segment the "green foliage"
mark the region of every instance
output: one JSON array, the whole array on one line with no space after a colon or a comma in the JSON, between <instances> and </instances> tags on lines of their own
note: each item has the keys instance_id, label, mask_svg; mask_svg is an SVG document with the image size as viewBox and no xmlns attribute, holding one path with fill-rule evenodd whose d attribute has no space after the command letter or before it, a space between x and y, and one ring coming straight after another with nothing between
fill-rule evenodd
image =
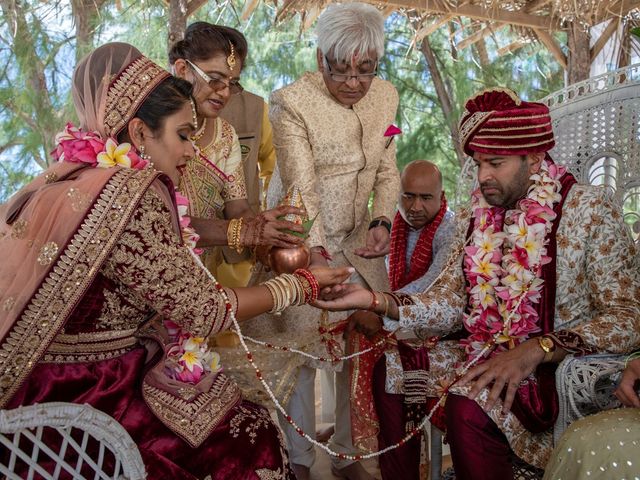
<instances>
[{"instance_id":1,"label":"green foliage","mask_svg":"<svg viewBox=\"0 0 640 480\"><path fill-rule=\"evenodd\" d=\"M78 48L85 50L91 46L114 40L132 43L161 65L167 65L168 6L164 0L135 0L109 1L90 19L91 35L87 45L77 46L69 1L43 2L35 0L14 3L24 6L22 32L29 33L29 39L14 38L14 13L3 10L0 26L0 201L4 200L46 163L48 153L53 147L54 134L69 120L75 121L70 95L70 79ZM431 159L442 168L447 191L453 193L459 169L448 126L419 46L412 46L414 31L408 18L397 13L388 17L386 54L379 67L380 76L392 82L400 93L400 103L396 123L404 132L396 138L399 168L417 158ZM270 92L293 81L308 70L316 70L313 31L301 31L299 16L275 23L276 8L262 1L245 23L239 17L245 2L238 0L206 2L189 21L202 20L234 26L246 35L250 48L249 58L243 72L242 84L249 90L268 98ZM501 58L496 55L498 47L511 42L515 36L509 31L485 39L490 64L481 67L475 47L468 48L453 55L449 30L444 26L429 37L455 110L456 121L465 98L483 88L496 85L509 86L528 99L536 99L562 87L563 73L544 47L534 43ZM453 42L458 42L473 32L471 24L453 26ZM37 66L42 65L43 77L37 75Z\"/></svg>"}]
</instances>

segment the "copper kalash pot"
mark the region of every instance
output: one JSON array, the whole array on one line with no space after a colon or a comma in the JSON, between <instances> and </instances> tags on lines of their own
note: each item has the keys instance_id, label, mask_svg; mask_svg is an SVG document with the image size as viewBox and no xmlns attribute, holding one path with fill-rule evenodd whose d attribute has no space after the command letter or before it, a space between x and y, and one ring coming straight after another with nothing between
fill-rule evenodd
<instances>
[{"instance_id":1,"label":"copper kalash pot","mask_svg":"<svg viewBox=\"0 0 640 480\"><path fill-rule=\"evenodd\" d=\"M268 254L268 265L276 274L291 273L300 268L306 269L310 264L311 254L310 249L304 244L298 247L292 248L279 248L275 247L271 248Z\"/></svg>"}]
</instances>

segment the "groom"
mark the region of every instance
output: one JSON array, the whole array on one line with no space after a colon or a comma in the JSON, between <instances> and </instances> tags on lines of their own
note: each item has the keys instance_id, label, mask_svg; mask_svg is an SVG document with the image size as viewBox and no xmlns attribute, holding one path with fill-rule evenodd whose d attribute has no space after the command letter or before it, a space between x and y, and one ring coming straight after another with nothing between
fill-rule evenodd
<instances>
[{"instance_id":1,"label":"groom","mask_svg":"<svg viewBox=\"0 0 640 480\"><path fill-rule=\"evenodd\" d=\"M580 355L592 352L625 353L640 342L640 277L633 242L606 188L577 184L574 177L555 164L547 153L555 144L548 108L544 104L525 102L509 89L497 88L479 93L467 101L459 128L464 151L474 159L480 188L472 194L472 210L459 216L450 267L430 289L420 295L385 295L393 303L388 312L399 324L440 338L429 353L427 396L447 394L445 408L448 438L457 479L512 479L513 455L543 469L553 448L551 430L558 412L554 380L555 366L568 354ZM326 309L365 308L371 303L371 295L354 287L340 300L318 303ZM441 340L445 335L461 330L463 340ZM463 365L471 365L466 372L459 369ZM379 304L372 309L381 312Z\"/></svg>"}]
</instances>

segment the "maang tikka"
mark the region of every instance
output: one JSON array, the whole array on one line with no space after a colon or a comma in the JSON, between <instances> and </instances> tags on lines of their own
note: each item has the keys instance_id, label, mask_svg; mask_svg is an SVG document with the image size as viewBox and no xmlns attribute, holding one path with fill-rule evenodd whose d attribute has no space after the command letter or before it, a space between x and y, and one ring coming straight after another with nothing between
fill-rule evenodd
<instances>
[{"instance_id":1,"label":"maang tikka","mask_svg":"<svg viewBox=\"0 0 640 480\"><path fill-rule=\"evenodd\" d=\"M234 46L232 42L229 42L230 49L230 53L226 60L229 67L232 73L236 65L236 59Z\"/></svg>"}]
</instances>

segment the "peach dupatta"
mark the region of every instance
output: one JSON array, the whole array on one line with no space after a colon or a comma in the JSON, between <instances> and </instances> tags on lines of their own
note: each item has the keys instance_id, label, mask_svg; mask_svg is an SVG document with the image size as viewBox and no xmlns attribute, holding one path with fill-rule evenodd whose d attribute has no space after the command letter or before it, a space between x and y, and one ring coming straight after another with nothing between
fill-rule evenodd
<instances>
[{"instance_id":1,"label":"peach dupatta","mask_svg":"<svg viewBox=\"0 0 640 480\"><path fill-rule=\"evenodd\" d=\"M159 175L156 171L117 168L107 169L94 169L71 163L58 163L49 168L14 196L7 204L0 206L0 250L4 257L0 265L0 409L4 407L25 380L61 329L89 287L129 221L144 193Z\"/></svg>"}]
</instances>

